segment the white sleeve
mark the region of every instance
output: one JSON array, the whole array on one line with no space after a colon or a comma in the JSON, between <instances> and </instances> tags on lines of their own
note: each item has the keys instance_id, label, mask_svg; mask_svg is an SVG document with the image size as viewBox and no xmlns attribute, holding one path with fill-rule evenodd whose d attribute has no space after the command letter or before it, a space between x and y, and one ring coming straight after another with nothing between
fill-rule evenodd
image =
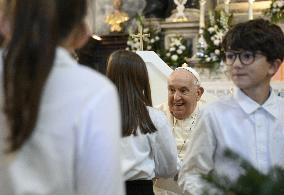
<instances>
[{"instance_id":1,"label":"white sleeve","mask_svg":"<svg viewBox=\"0 0 284 195\"><path fill-rule=\"evenodd\" d=\"M92 195L96 194L111 195L120 195L124 194L124 188L122 176L120 157L120 148L119 141L121 132L120 109L117 94L115 88L110 86L104 87L103 91L95 95L91 105L88 105L88 109L80 118L77 130L78 131L77 144L75 164L75 169L76 179L75 183L76 189L78 195Z\"/></svg>"},{"instance_id":2,"label":"white sleeve","mask_svg":"<svg viewBox=\"0 0 284 195\"><path fill-rule=\"evenodd\" d=\"M206 174L213 169L214 165L213 157L216 146L216 140L212 132L210 124L210 120L208 116L205 115L200 118L194 131L192 135L191 141L188 146L186 150L183 164L181 169L179 175L178 183L186 194L195 195L200 195L204 192L202 191L206 186L205 182L200 178L201 174Z\"/></svg>"},{"instance_id":3,"label":"white sleeve","mask_svg":"<svg viewBox=\"0 0 284 195\"><path fill-rule=\"evenodd\" d=\"M158 177L166 177L164 178L176 176L177 170L177 150L176 143L174 137L172 133L172 128L168 120L165 115L165 114L160 111L158 111L154 114L158 114L153 121L155 126L157 129L156 135L154 136L149 136L150 138L151 146L154 158L155 166L155 176Z\"/></svg>"}]
</instances>

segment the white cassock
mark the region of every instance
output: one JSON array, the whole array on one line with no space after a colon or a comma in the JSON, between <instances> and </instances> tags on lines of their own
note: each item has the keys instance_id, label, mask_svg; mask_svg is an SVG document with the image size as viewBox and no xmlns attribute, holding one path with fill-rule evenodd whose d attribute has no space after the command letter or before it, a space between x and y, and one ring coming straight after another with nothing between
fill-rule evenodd
<instances>
[{"instance_id":1,"label":"white cassock","mask_svg":"<svg viewBox=\"0 0 284 195\"><path fill-rule=\"evenodd\" d=\"M178 157L179 164L178 165L178 170L180 169L182 161L183 161L186 147L190 141L190 138L195 125L199 117L199 107L203 105L205 102L204 100L200 100L195 110L191 115L191 116L184 120L178 120L175 118L173 116L170 112L167 103L162 104L158 106L158 109L162 110L167 116L173 126L173 134L176 140L177 145ZM162 178L160 178L156 180L154 187L154 191L156 195L173 195L182 194L182 189L178 186L177 181L173 178L166 179Z\"/></svg>"}]
</instances>

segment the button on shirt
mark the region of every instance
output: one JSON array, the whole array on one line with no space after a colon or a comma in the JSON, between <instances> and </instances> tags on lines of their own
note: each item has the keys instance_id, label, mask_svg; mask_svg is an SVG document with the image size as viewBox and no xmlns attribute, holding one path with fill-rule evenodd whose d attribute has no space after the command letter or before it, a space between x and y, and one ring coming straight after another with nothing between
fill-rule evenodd
<instances>
[{"instance_id":1,"label":"button on shirt","mask_svg":"<svg viewBox=\"0 0 284 195\"><path fill-rule=\"evenodd\" d=\"M247 96L238 88L233 97L224 98L210 105L202 111L200 120L193 135L191 144L188 148L185 155L184 164L180 172L179 184L190 194L201 194L201 190L203 186L203 182L199 178L200 173L206 174L212 170L221 175L226 175L233 180L238 177L240 170L236 163L229 160L223 156L224 150L228 148L236 152L242 157L247 160L260 171L266 174L272 166L278 165L284 167L284 112L281 112L281 108L284 103L284 99L277 96L272 92L264 104L260 105L256 102Z\"/></svg>"}]
</instances>

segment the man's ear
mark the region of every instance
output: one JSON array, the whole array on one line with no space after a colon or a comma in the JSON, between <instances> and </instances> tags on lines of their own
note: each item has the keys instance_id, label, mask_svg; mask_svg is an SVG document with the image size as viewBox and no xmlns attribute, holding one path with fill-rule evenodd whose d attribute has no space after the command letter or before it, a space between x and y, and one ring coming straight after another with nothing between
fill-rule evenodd
<instances>
[{"instance_id":1,"label":"man's ear","mask_svg":"<svg viewBox=\"0 0 284 195\"><path fill-rule=\"evenodd\" d=\"M199 101L204 92L204 88L200 86L198 86L197 93L197 101Z\"/></svg>"},{"instance_id":2,"label":"man's ear","mask_svg":"<svg viewBox=\"0 0 284 195\"><path fill-rule=\"evenodd\" d=\"M268 73L271 77L275 75L281 65L283 61L279 59L274 60L271 64L270 69L269 67Z\"/></svg>"}]
</instances>

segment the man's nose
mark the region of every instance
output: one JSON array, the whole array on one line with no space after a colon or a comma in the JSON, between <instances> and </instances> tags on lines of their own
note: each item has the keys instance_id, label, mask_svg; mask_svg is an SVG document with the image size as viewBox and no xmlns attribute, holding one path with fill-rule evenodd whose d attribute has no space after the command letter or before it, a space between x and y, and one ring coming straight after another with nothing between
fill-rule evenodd
<instances>
[{"instance_id":1,"label":"man's nose","mask_svg":"<svg viewBox=\"0 0 284 195\"><path fill-rule=\"evenodd\" d=\"M242 64L240 59L240 55L237 55L235 60L233 64L232 65L233 68L239 68L243 66L243 64Z\"/></svg>"},{"instance_id":2,"label":"man's nose","mask_svg":"<svg viewBox=\"0 0 284 195\"><path fill-rule=\"evenodd\" d=\"M176 91L174 94L174 99L176 100L181 98L181 95L179 91Z\"/></svg>"}]
</instances>

